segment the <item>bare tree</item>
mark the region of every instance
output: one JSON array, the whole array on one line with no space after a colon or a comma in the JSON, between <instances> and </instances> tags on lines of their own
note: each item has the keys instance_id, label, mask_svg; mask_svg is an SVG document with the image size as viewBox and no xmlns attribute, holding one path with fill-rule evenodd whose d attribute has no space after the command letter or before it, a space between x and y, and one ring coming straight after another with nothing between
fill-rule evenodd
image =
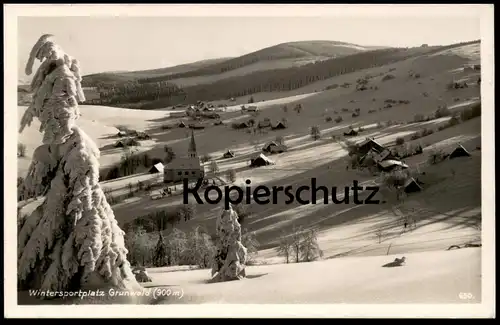
<instances>
[{"instance_id":1,"label":"bare tree","mask_svg":"<svg viewBox=\"0 0 500 325\"><path fill-rule=\"evenodd\" d=\"M295 262L298 263L300 262L300 257L303 234L303 231L301 227L294 227L292 231L291 237L291 241L292 251L294 255L295 258Z\"/></svg>"},{"instance_id":2,"label":"bare tree","mask_svg":"<svg viewBox=\"0 0 500 325\"><path fill-rule=\"evenodd\" d=\"M375 236L376 235L378 239L378 243L380 244L382 240L382 238L385 234L382 228L380 228L375 232Z\"/></svg>"},{"instance_id":3,"label":"bare tree","mask_svg":"<svg viewBox=\"0 0 500 325\"><path fill-rule=\"evenodd\" d=\"M321 132L318 126L312 126L310 130L310 134L314 141L320 139L321 135Z\"/></svg>"},{"instance_id":4,"label":"bare tree","mask_svg":"<svg viewBox=\"0 0 500 325\"><path fill-rule=\"evenodd\" d=\"M258 250L260 243L257 241L255 232L250 232L245 228L242 233L242 237L241 241L243 246L247 248L247 253L248 253L247 257L248 261L252 262L258 253Z\"/></svg>"},{"instance_id":5,"label":"bare tree","mask_svg":"<svg viewBox=\"0 0 500 325\"><path fill-rule=\"evenodd\" d=\"M290 257L293 252L292 241L290 237L285 235L286 234L282 234L279 239L279 245L277 248L278 255L284 257L286 261L287 265L290 261Z\"/></svg>"},{"instance_id":6,"label":"bare tree","mask_svg":"<svg viewBox=\"0 0 500 325\"><path fill-rule=\"evenodd\" d=\"M303 234L303 236L300 247L301 256L303 261L307 262L315 260L323 256L323 253L318 244L316 231L313 228Z\"/></svg>"},{"instance_id":7,"label":"bare tree","mask_svg":"<svg viewBox=\"0 0 500 325\"><path fill-rule=\"evenodd\" d=\"M209 170L214 176L218 176L217 175L219 171L219 167L216 161L217 160L211 160L209 166Z\"/></svg>"},{"instance_id":8,"label":"bare tree","mask_svg":"<svg viewBox=\"0 0 500 325\"><path fill-rule=\"evenodd\" d=\"M146 266L153 265L153 254L155 250L155 243L150 236L142 226L135 228L130 228L125 237L125 244L129 254L128 258L133 266L133 264Z\"/></svg>"},{"instance_id":9,"label":"bare tree","mask_svg":"<svg viewBox=\"0 0 500 325\"><path fill-rule=\"evenodd\" d=\"M228 171L228 177L231 183L234 183L236 181L237 177L236 171L232 169Z\"/></svg>"},{"instance_id":10,"label":"bare tree","mask_svg":"<svg viewBox=\"0 0 500 325\"><path fill-rule=\"evenodd\" d=\"M175 227L166 239L168 243L168 251L169 253L167 257L169 265L178 265L182 262L184 253L186 249L187 245L187 237L186 233L176 228Z\"/></svg>"},{"instance_id":11,"label":"bare tree","mask_svg":"<svg viewBox=\"0 0 500 325\"><path fill-rule=\"evenodd\" d=\"M215 246L213 245L211 237L204 231L202 230L200 226L197 226L187 235L186 248L183 253L183 261L191 265L195 265L201 268L206 268L210 266L210 263L214 253L215 253Z\"/></svg>"},{"instance_id":12,"label":"bare tree","mask_svg":"<svg viewBox=\"0 0 500 325\"><path fill-rule=\"evenodd\" d=\"M166 164L170 163L174 158L175 160L175 153L171 147L167 146L164 147L165 154L164 163Z\"/></svg>"},{"instance_id":13,"label":"bare tree","mask_svg":"<svg viewBox=\"0 0 500 325\"><path fill-rule=\"evenodd\" d=\"M129 147L125 147L123 153L121 157L120 167L124 177L125 176L126 176L134 174L138 166L135 155L137 151L137 149L130 149Z\"/></svg>"},{"instance_id":14,"label":"bare tree","mask_svg":"<svg viewBox=\"0 0 500 325\"><path fill-rule=\"evenodd\" d=\"M196 211L196 205L192 203L188 203L190 204L184 204L180 206L178 211L177 211L179 219L181 220L184 219L184 221L188 221L195 217Z\"/></svg>"}]
</instances>

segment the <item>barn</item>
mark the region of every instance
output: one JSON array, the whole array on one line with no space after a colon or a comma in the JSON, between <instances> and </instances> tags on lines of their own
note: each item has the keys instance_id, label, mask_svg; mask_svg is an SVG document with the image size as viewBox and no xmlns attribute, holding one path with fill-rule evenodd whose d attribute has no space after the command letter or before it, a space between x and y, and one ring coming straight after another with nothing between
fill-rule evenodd
<instances>
[{"instance_id":1,"label":"barn","mask_svg":"<svg viewBox=\"0 0 500 325\"><path fill-rule=\"evenodd\" d=\"M273 165L274 163L274 162L263 154L261 154L255 158L252 158L250 162L250 167L260 167L264 166Z\"/></svg>"},{"instance_id":2,"label":"barn","mask_svg":"<svg viewBox=\"0 0 500 325\"><path fill-rule=\"evenodd\" d=\"M276 130L285 129L286 129L286 125L282 122L281 121L277 122L274 126L273 124L272 129Z\"/></svg>"},{"instance_id":3,"label":"barn","mask_svg":"<svg viewBox=\"0 0 500 325\"><path fill-rule=\"evenodd\" d=\"M412 193L419 192L423 189L422 188L418 182L414 178L410 178L405 182L404 187L405 194L406 193Z\"/></svg>"},{"instance_id":4,"label":"barn","mask_svg":"<svg viewBox=\"0 0 500 325\"><path fill-rule=\"evenodd\" d=\"M387 149L372 138L366 138L365 140L357 145L359 154L365 154L372 150L378 153L382 153Z\"/></svg>"},{"instance_id":5,"label":"barn","mask_svg":"<svg viewBox=\"0 0 500 325\"><path fill-rule=\"evenodd\" d=\"M452 159L459 157L469 157L471 156L469 152L461 145L460 145L454 149L447 158Z\"/></svg>"},{"instance_id":6,"label":"barn","mask_svg":"<svg viewBox=\"0 0 500 325\"><path fill-rule=\"evenodd\" d=\"M267 153L281 153L287 151L287 147L285 145L276 143L277 142L271 141L272 142L268 142L261 150Z\"/></svg>"},{"instance_id":7,"label":"barn","mask_svg":"<svg viewBox=\"0 0 500 325\"><path fill-rule=\"evenodd\" d=\"M235 156L234 152L228 149L223 155L223 158L231 158L235 157Z\"/></svg>"}]
</instances>

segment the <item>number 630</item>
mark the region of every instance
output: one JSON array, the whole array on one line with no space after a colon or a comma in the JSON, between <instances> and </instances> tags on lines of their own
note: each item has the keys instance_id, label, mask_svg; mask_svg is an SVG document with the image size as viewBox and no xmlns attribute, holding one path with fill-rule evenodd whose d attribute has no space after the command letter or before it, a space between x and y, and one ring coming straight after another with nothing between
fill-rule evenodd
<instances>
[{"instance_id":1,"label":"number 630","mask_svg":"<svg viewBox=\"0 0 500 325\"><path fill-rule=\"evenodd\" d=\"M459 293L459 298L464 300L469 299L474 299L474 295L471 293L470 293L463 292Z\"/></svg>"}]
</instances>

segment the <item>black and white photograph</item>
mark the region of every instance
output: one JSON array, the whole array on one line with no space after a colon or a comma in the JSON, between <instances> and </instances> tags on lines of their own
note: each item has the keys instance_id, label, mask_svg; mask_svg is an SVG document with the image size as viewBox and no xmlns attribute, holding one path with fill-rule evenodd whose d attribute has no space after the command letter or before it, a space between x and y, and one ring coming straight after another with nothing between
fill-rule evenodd
<instances>
[{"instance_id":1,"label":"black and white photograph","mask_svg":"<svg viewBox=\"0 0 500 325\"><path fill-rule=\"evenodd\" d=\"M263 317L275 315L290 317L427 317L494 318L495 251L494 238L494 93L493 4L415 5L196 4L174 5L66 5L4 5L4 95L5 300L7 317L211 317ZM16 194L17 224L13 220Z\"/></svg>"}]
</instances>

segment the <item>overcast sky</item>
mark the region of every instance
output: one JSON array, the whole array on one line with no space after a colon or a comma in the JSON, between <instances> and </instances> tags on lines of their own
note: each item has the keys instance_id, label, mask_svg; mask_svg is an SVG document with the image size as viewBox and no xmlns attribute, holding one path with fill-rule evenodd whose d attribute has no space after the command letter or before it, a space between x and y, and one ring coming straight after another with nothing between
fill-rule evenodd
<instances>
[{"instance_id":1,"label":"overcast sky","mask_svg":"<svg viewBox=\"0 0 500 325\"><path fill-rule=\"evenodd\" d=\"M333 40L365 45L390 46L418 46L424 43L431 45L445 44L480 39L479 17L453 16L446 17L444 12L442 16L365 17L166 17L18 17L18 48L19 78L24 78L24 66L27 60L32 46L42 34L51 33L66 52L80 60L84 74L108 71L136 70L160 68L207 59L238 56L283 42L310 40Z\"/></svg>"}]
</instances>

